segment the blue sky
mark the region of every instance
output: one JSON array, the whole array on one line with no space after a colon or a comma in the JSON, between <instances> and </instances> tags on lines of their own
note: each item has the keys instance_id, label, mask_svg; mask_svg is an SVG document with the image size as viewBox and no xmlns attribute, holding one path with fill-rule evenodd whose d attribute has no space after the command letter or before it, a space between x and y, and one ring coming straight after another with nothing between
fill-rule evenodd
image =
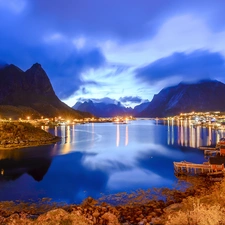
<instances>
[{"instance_id":1,"label":"blue sky","mask_svg":"<svg viewBox=\"0 0 225 225\"><path fill-rule=\"evenodd\" d=\"M187 1L173 0L65 0L0 0L0 64L5 62L14 64L24 70L28 69L36 62L40 63L48 75L58 97L70 106L74 105L78 99L84 99L93 98L97 99L107 97L121 101L126 105L133 106L153 97L157 93L164 87L177 84L182 81L188 82L203 79L216 79L225 83L225 0L191 0Z\"/></svg>"}]
</instances>

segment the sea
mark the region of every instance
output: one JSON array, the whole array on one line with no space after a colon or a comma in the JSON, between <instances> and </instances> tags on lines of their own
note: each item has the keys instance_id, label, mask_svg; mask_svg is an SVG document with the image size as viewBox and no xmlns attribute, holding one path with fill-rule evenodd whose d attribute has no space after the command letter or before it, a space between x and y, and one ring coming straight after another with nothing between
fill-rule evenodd
<instances>
[{"instance_id":1,"label":"sea","mask_svg":"<svg viewBox=\"0 0 225 225\"><path fill-rule=\"evenodd\" d=\"M215 130L210 127L194 126L187 120L178 121L170 120L161 121L144 118L131 121L126 124L100 123L91 123L52 127L44 126L43 129L57 136L61 136L61 141L55 144L11 150L0 150L0 201L38 201L38 199L49 198L56 202L64 202L70 204L74 203L78 204L88 197L97 198L122 192L130 193L136 190L147 190L153 188L173 188L177 184L178 178L174 174L173 162L182 161L184 160L195 163L202 163L208 160L204 156L204 152L197 147L216 144L220 138L225 136L224 130Z\"/></svg>"}]
</instances>

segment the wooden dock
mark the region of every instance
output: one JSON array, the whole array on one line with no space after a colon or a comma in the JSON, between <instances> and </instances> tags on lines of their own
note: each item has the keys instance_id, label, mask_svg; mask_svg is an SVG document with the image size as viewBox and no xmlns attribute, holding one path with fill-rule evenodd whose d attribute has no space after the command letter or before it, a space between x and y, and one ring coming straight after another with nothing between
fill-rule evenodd
<instances>
[{"instance_id":1,"label":"wooden dock","mask_svg":"<svg viewBox=\"0 0 225 225\"><path fill-rule=\"evenodd\" d=\"M174 162L174 171L176 175L211 175L218 171L215 170L211 165L207 163L203 164L197 164L189 162L183 161L181 162Z\"/></svg>"},{"instance_id":2,"label":"wooden dock","mask_svg":"<svg viewBox=\"0 0 225 225\"><path fill-rule=\"evenodd\" d=\"M214 147L200 146L201 147L197 147L201 150L214 150L212 151L217 150L219 149L215 147Z\"/></svg>"},{"instance_id":3,"label":"wooden dock","mask_svg":"<svg viewBox=\"0 0 225 225\"><path fill-rule=\"evenodd\" d=\"M211 156L212 156L215 155L213 156L220 154L220 150L210 150L206 149L208 150L204 150L204 155Z\"/></svg>"}]
</instances>

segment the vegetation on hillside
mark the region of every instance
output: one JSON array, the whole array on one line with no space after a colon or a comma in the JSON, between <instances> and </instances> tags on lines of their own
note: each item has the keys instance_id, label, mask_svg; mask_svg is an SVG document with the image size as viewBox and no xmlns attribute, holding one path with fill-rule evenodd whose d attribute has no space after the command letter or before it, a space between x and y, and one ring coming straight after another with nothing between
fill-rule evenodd
<instances>
[{"instance_id":1,"label":"vegetation on hillside","mask_svg":"<svg viewBox=\"0 0 225 225\"><path fill-rule=\"evenodd\" d=\"M1 122L0 125L0 148L5 148L3 149L11 148L15 148L22 147L39 145L48 144L55 142L59 140L59 137L56 137L45 131L40 128L35 127L29 123L19 122Z\"/></svg>"}]
</instances>

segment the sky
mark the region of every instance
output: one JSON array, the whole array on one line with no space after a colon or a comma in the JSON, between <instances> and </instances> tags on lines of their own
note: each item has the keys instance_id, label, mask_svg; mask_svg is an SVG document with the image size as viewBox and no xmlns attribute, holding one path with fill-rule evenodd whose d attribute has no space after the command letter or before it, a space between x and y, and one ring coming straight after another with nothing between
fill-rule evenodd
<instances>
[{"instance_id":1,"label":"sky","mask_svg":"<svg viewBox=\"0 0 225 225\"><path fill-rule=\"evenodd\" d=\"M6 63L15 65L25 71L37 62L41 64L48 76L58 97L68 105L73 106L79 100L109 98L119 101L126 106L134 106L147 100L151 101L152 97L165 87L176 85L181 82L192 82L204 79L215 79L225 83L225 0L190 0L186 1L176 0L47 0L0 0L0 65Z\"/></svg>"}]
</instances>

